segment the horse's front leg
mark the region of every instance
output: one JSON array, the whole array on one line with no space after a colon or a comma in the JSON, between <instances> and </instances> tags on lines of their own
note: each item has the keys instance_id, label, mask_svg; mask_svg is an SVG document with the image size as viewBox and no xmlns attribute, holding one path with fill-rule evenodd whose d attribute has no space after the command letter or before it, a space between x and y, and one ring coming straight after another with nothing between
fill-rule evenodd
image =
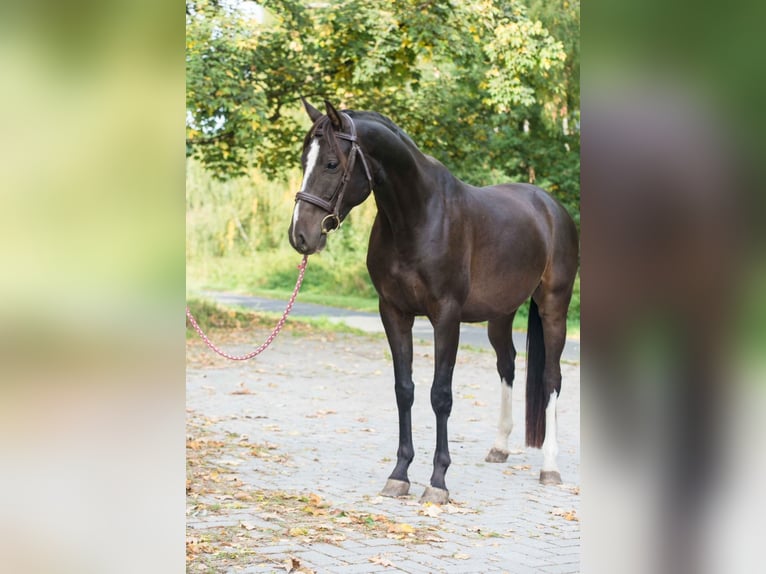
<instances>
[{"instance_id":1,"label":"horse's front leg","mask_svg":"<svg viewBox=\"0 0 766 574\"><path fill-rule=\"evenodd\" d=\"M433 464L433 473L429 485L421 498L421 502L448 503L449 495L445 481L445 474L451 462L448 443L448 418L451 412L452 404L452 379L455 363L459 339L459 309L452 310L442 309L438 316L438 320L432 322L434 326L435 352L435 368L434 379L431 390L431 403L436 419L436 445Z\"/></svg>"},{"instance_id":2,"label":"horse's front leg","mask_svg":"<svg viewBox=\"0 0 766 574\"><path fill-rule=\"evenodd\" d=\"M393 358L396 396L399 420L399 442L396 465L381 493L385 496L403 496L408 494L410 483L408 477L408 469L414 457L411 424L411 409L414 399L414 384L412 380L412 362L413 358L412 331L414 316L403 313L381 300L380 305L380 313Z\"/></svg>"}]
</instances>

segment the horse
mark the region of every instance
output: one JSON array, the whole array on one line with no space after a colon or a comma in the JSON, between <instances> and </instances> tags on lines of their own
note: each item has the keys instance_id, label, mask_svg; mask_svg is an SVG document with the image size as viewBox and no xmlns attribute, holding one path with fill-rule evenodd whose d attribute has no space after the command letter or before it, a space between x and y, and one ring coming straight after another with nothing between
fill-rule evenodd
<instances>
[{"instance_id":1,"label":"horse","mask_svg":"<svg viewBox=\"0 0 766 574\"><path fill-rule=\"evenodd\" d=\"M312 125L304 139L301 160L303 175L288 231L291 247L307 256L323 250L329 234L338 228L352 209L374 194L377 210L369 240L366 265L379 298L379 311L393 360L394 387L398 412L399 439L396 464L380 494L395 497L409 494L408 468L414 457L411 427L411 408L414 400L412 328L415 316L426 316L434 328L435 366L430 398L436 421L436 441L432 475L420 501L441 504L450 501L445 476L451 461L448 442L448 420L452 406L452 384L461 322L487 322L489 340L495 352L500 380L500 416L495 440L485 460L489 462L505 462L509 456L508 439L514 425L511 406L516 351L511 338L512 323L518 308L530 298L527 341L526 446L542 449L544 459L539 479L542 484L561 484L561 476L557 465L556 404L561 388L560 359L566 339L566 318L578 266L578 236L575 224L563 206L544 190L530 184L514 183L478 188L458 180L440 161L420 151L412 139L387 117L371 111L338 110L326 99L324 114L301 98Z\"/></svg>"}]
</instances>

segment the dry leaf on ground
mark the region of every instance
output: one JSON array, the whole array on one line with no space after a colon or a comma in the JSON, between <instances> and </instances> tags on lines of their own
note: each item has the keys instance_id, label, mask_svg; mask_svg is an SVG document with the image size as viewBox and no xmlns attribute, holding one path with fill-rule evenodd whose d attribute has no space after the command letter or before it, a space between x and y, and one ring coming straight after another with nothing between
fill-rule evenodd
<instances>
[{"instance_id":1,"label":"dry leaf on ground","mask_svg":"<svg viewBox=\"0 0 766 574\"><path fill-rule=\"evenodd\" d=\"M391 561L385 558L381 555L377 555L369 558L369 562L376 564L386 567L392 567L395 565Z\"/></svg>"}]
</instances>

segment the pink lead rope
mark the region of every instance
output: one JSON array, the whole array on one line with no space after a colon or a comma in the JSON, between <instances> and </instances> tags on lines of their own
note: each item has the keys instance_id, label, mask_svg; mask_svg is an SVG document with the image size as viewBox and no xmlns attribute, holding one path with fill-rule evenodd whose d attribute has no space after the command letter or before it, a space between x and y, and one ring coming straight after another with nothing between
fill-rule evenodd
<instances>
[{"instance_id":1,"label":"pink lead rope","mask_svg":"<svg viewBox=\"0 0 766 574\"><path fill-rule=\"evenodd\" d=\"M220 349L214 344L210 340L202 330L191 313L189 307L186 305L186 315L194 328L208 347L216 353L230 360L239 361L248 360L262 353L274 341L284 325L288 315L291 311L296 298L302 284L307 264L308 256L304 255L302 262L298 267L299 273L295 287L282 316L265 342L253 351L247 354L238 356L231 355Z\"/></svg>"}]
</instances>

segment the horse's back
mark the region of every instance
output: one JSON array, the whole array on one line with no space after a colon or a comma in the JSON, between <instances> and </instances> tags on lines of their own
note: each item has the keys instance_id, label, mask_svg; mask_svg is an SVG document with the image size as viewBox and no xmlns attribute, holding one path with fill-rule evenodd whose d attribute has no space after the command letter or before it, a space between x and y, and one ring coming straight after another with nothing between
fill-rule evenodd
<instances>
[{"instance_id":1,"label":"horse's back","mask_svg":"<svg viewBox=\"0 0 766 574\"><path fill-rule=\"evenodd\" d=\"M552 257L554 252L561 251L566 252L577 251L577 233L575 224L568 212L554 197L541 188L530 184L520 183L510 183L480 188L468 187L466 207L478 233L493 233L496 242L505 239L511 242L521 241L520 249L536 248L538 243L542 241L545 245L545 249Z\"/></svg>"}]
</instances>

